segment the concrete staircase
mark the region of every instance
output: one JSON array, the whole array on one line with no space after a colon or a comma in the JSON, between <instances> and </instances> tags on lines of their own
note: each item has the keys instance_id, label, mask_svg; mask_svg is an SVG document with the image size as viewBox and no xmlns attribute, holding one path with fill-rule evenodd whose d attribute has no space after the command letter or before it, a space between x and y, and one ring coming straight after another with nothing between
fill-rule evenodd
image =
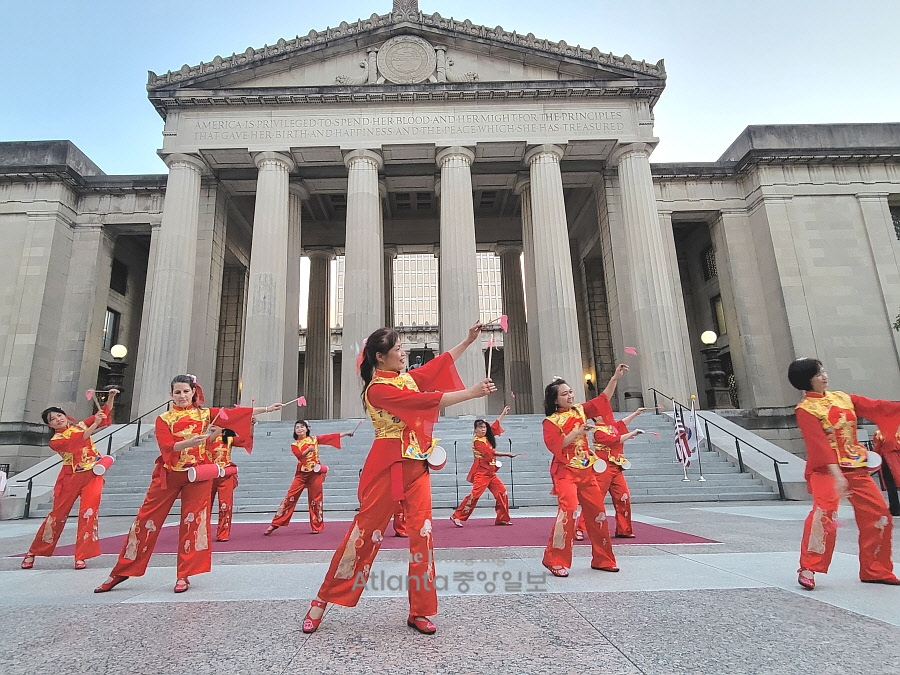
<instances>
[{"instance_id":1,"label":"concrete staircase","mask_svg":"<svg viewBox=\"0 0 900 675\"><path fill-rule=\"evenodd\" d=\"M634 503L666 502L771 500L778 498L774 492L749 474L741 474L735 466L715 452L703 451L700 457L705 481L700 483L697 462L687 469L691 482L684 482L681 465L674 461L673 425L666 416L646 413L637 420L637 426L650 432L626 444L626 455L633 464L627 475ZM257 425L254 453L250 456L236 448L232 459L239 465L240 486L236 492L235 509L238 513L273 514L285 494L297 464L290 450L292 424L288 422L263 422ZM556 504L548 474L549 454L542 442L541 415L517 415L507 417L504 425L507 432L498 439L498 450L513 451L527 456L504 460L499 474L510 492L512 506L552 506ZM471 489L465 478L471 464L472 419L445 418L438 423L435 434L449 454L448 465L441 471L432 473L433 500L435 508L453 508ZM100 515L133 515L141 505L158 450L151 439L119 456L107 478ZM325 489L325 506L327 511L352 511L358 508L357 493L358 476L375 433L367 420L353 438L345 438L342 451L322 446L320 457L329 468ZM357 423L352 420L311 421L313 434L319 434L353 429ZM492 506L493 500L487 494L482 505Z\"/></svg>"}]
</instances>

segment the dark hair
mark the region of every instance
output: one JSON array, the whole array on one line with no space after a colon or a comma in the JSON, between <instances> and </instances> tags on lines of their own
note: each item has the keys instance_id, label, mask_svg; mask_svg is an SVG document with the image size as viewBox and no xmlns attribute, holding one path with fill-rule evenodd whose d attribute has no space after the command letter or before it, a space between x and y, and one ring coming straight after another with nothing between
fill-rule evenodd
<instances>
[{"instance_id":1,"label":"dark hair","mask_svg":"<svg viewBox=\"0 0 900 675\"><path fill-rule=\"evenodd\" d=\"M490 424L489 424L483 419L476 419L473 425L476 429L479 424L484 424L486 428L485 436L492 448L496 448L496 439Z\"/></svg>"},{"instance_id":2,"label":"dark hair","mask_svg":"<svg viewBox=\"0 0 900 675\"><path fill-rule=\"evenodd\" d=\"M173 378L170 384L170 392L174 390L174 386L178 383L188 384L194 393L192 397L192 403L197 404L196 381L189 375L178 375Z\"/></svg>"},{"instance_id":3,"label":"dark hair","mask_svg":"<svg viewBox=\"0 0 900 675\"><path fill-rule=\"evenodd\" d=\"M311 430L308 421L300 419L295 422L294 427L295 428L297 424L303 424L306 429L308 438L311 434ZM295 430L292 435L295 441L299 440Z\"/></svg>"},{"instance_id":4,"label":"dark hair","mask_svg":"<svg viewBox=\"0 0 900 675\"><path fill-rule=\"evenodd\" d=\"M805 357L794 360L788 367L788 379L792 386L801 391L808 391L812 390L811 380L819 373L822 367L822 362L814 358Z\"/></svg>"},{"instance_id":5,"label":"dark hair","mask_svg":"<svg viewBox=\"0 0 900 675\"><path fill-rule=\"evenodd\" d=\"M563 378L557 378L545 387L544 404L545 415L548 417L554 414L557 410L557 406L558 390L561 385L568 384Z\"/></svg>"},{"instance_id":6,"label":"dark hair","mask_svg":"<svg viewBox=\"0 0 900 675\"><path fill-rule=\"evenodd\" d=\"M41 413L41 417L44 423L49 426L49 415L54 412L62 414L68 418L67 414L62 408L54 406L50 406Z\"/></svg>"},{"instance_id":7,"label":"dark hair","mask_svg":"<svg viewBox=\"0 0 900 675\"><path fill-rule=\"evenodd\" d=\"M222 432L221 437L223 443L227 443L228 439L235 438L239 435L235 431L229 428L224 428Z\"/></svg>"},{"instance_id":8,"label":"dark hair","mask_svg":"<svg viewBox=\"0 0 900 675\"><path fill-rule=\"evenodd\" d=\"M376 354L387 354L400 340L400 334L394 329L385 327L378 329L368 336L364 344L359 372L364 384L362 394L364 400L366 390L374 376L374 372L377 366Z\"/></svg>"}]
</instances>

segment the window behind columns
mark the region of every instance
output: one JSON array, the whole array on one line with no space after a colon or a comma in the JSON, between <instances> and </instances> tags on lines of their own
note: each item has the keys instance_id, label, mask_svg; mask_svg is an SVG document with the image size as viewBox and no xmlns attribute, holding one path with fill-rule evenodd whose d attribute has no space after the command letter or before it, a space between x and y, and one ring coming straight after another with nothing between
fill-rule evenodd
<instances>
[{"instance_id":1,"label":"window behind columns","mask_svg":"<svg viewBox=\"0 0 900 675\"><path fill-rule=\"evenodd\" d=\"M890 212L896 236L900 241L900 205L891 205L890 208Z\"/></svg>"}]
</instances>

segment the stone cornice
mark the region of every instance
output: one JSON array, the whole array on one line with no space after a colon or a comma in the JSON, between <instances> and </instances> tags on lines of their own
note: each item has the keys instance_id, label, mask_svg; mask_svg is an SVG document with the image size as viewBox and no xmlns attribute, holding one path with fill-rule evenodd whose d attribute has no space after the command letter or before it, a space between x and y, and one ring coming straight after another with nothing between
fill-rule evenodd
<instances>
[{"instance_id":1,"label":"stone cornice","mask_svg":"<svg viewBox=\"0 0 900 675\"><path fill-rule=\"evenodd\" d=\"M148 70L147 90L151 92L211 75L215 76L230 70L259 65L263 63L308 51L379 29L407 26L412 29L421 28L440 31L451 37L462 37L502 44L554 56L574 59L598 67L604 67L664 80L666 76L664 61L660 60L655 64L634 60L630 55L620 56L602 52L596 48L586 49L579 45L569 46L565 41L555 42L535 37L532 33L521 35L514 31L508 31L499 26L491 28L474 24L469 20L460 21L418 11L399 11L383 15L373 14L367 19L360 19L351 24L343 22L336 28L327 28L323 31L312 30L305 36L297 36L291 40L279 39L273 46L266 45L259 49L249 48L240 54L233 53L230 57L217 56L210 62L204 62L192 67L185 64L181 69L160 75Z\"/></svg>"}]
</instances>

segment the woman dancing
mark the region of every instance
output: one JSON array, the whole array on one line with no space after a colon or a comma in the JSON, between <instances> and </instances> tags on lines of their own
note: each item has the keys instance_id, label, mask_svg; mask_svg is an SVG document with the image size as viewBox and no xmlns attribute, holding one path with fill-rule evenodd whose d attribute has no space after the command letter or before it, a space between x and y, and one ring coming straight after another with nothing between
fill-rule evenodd
<instances>
[{"instance_id":1,"label":"woman dancing","mask_svg":"<svg viewBox=\"0 0 900 675\"><path fill-rule=\"evenodd\" d=\"M788 369L788 379L795 388L804 392L804 397L796 407L796 418L807 449L805 476L809 492L813 495L813 506L805 522L801 546L798 582L803 589L815 589L815 572L828 573L836 541L838 507L842 497L846 497L852 505L859 532L859 577L862 582L892 585L900 585L900 581L893 573L892 554L892 519L880 491L867 470L867 451L857 440L857 421L859 416L872 420L880 426L900 411L900 403L874 399L827 389L828 377L820 360L812 358L801 358L792 362Z\"/></svg>"},{"instance_id":2,"label":"woman dancing","mask_svg":"<svg viewBox=\"0 0 900 675\"><path fill-rule=\"evenodd\" d=\"M41 418L54 432L49 444L51 449L62 457L62 464L54 487L51 511L44 520L21 564L22 569L33 569L36 556L52 556L75 501L80 498L75 547L75 570L85 569L87 560L100 555L98 524L98 515L104 478L92 470L101 457L90 436L99 429L111 423L113 406L118 390L112 389L105 405L94 415L78 423L71 418L60 407L50 407L42 412Z\"/></svg>"},{"instance_id":3,"label":"woman dancing","mask_svg":"<svg viewBox=\"0 0 900 675\"><path fill-rule=\"evenodd\" d=\"M203 408L203 390L192 375L178 375L171 381L170 394L173 403L172 408L156 418L155 435L160 450L145 499L129 532L117 562L106 581L94 589L95 593L108 592L128 578L144 574L163 525L176 499L181 499L175 593L186 592L190 585L189 577L211 570L210 523L211 484L206 481L193 481L199 467L213 463L206 444L221 435L224 429L214 423L221 417L240 436L250 436L252 415L281 409L281 404L256 408Z\"/></svg>"},{"instance_id":4,"label":"woman dancing","mask_svg":"<svg viewBox=\"0 0 900 675\"><path fill-rule=\"evenodd\" d=\"M495 525L504 526L512 525L509 510L506 487L497 475L498 470L497 457L516 457L513 453L496 452L496 437L503 434L501 422L510 409L507 405L499 417L489 426L484 419L479 419L474 422L474 431L473 448L474 462L466 478L473 486L470 494L466 496L450 517L455 526L461 527L474 510L479 499L488 489L495 498L495 510L496 514Z\"/></svg>"},{"instance_id":5,"label":"woman dancing","mask_svg":"<svg viewBox=\"0 0 900 675\"><path fill-rule=\"evenodd\" d=\"M327 468L320 464L318 450L319 445L326 445L340 449L342 436L353 437L353 431L311 436L309 423L303 419L295 423L293 434L294 442L291 446L291 450L297 459L298 463L293 480L270 525L263 535L268 536L280 527L286 527L290 522L300 496L305 488L307 492L310 525L313 534L319 534L324 528L323 505L323 485Z\"/></svg>"},{"instance_id":6,"label":"woman dancing","mask_svg":"<svg viewBox=\"0 0 900 675\"><path fill-rule=\"evenodd\" d=\"M593 467L598 458L590 448L586 436L594 427L586 423L588 418L613 417L609 401L619 379L628 369L627 365L619 364L603 393L582 405L574 404L574 392L564 380L556 378L546 387L544 403L546 418L543 422L543 435L545 444L552 455L550 471L553 482L553 493L558 497L558 513L543 558L543 565L556 577L568 577L572 559L572 550L575 538L575 514L580 502L586 519L586 531L592 546L591 568L611 572L619 571L612 549L604 507L604 494L596 483Z\"/></svg>"},{"instance_id":7,"label":"woman dancing","mask_svg":"<svg viewBox=\"0 0 900 675\"><path fill-rule=\"evenodd\" d=\"M399 335L394 329L380 328L366 339L359 362L363 386L363 401L375 428L375 439L361 473L359 489L360 510L334 555L324 581L301 626L304 634L317 631L328 602L350 607L356 605L365 586L385 531L399 501L403 501L409 538L410 560L407 579L410 608L407 625L422 633L433 634L437 628L428 617L438 612L433 551L430 475L427 461L435 446L432 430L441 408L488 395L497 389L489 378L464 390L454 363L479 335L482 325L476 322L463 342L412 372L404 373L406 358Z\"/></svg>"}]
</instances>

